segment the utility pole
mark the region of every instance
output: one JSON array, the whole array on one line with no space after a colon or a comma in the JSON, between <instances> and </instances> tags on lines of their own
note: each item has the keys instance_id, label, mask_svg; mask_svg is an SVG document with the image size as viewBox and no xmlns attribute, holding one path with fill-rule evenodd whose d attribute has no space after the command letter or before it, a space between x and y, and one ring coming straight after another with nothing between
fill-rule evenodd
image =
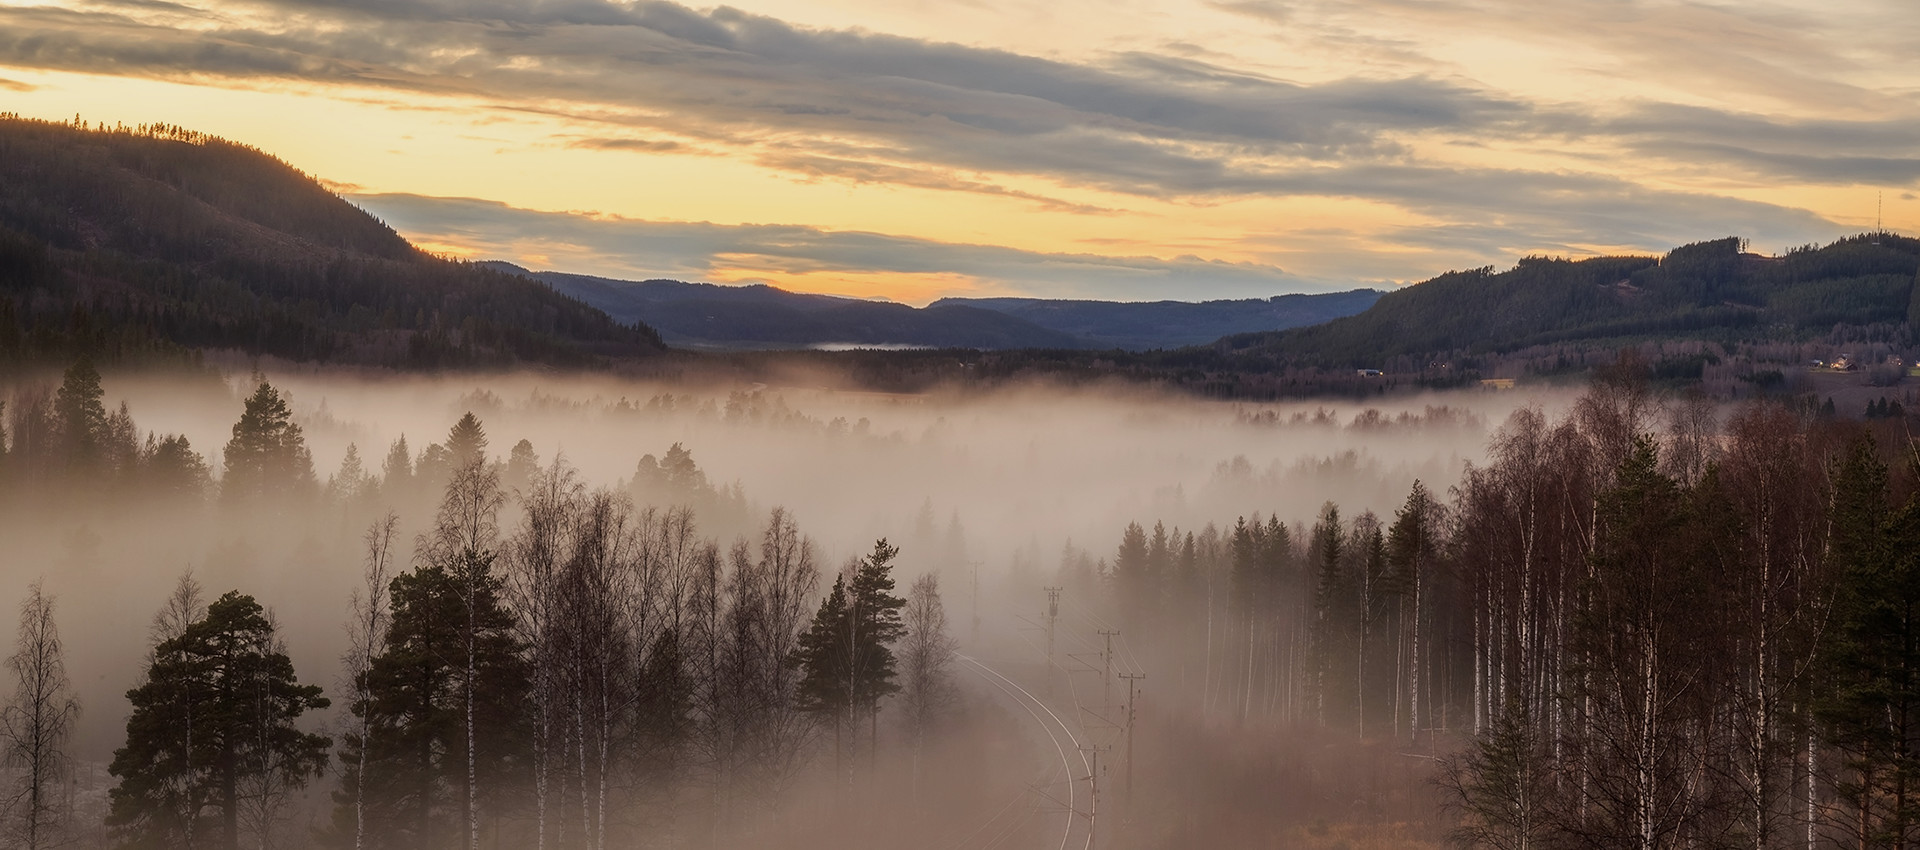
<instances>
[{"instance_id":1,"label":"utility pole","mask_svg":"<svg viewBox=\"0 0 1920 850\"><path fill-rule=\"evenodd\" d=\"M1117 630L1100 630L1096 633L1105 637L1105 647L1102 654L1104 667L1103 676L1103 705L1102 718L1110 718L1111 712L1111 688L1113 677L1112 667L1113 647L1113 638L1121 633Z\"/></svg>"},{"instance_id":2,"label":"utility pole","mask_svg":"<svg viewBox=\"0 0 1920 850\"><path fill-rule=\"evenodd\" d=\"M1046 618L1046 667L1044 673L1047 686L1047 695L1051 697L1052 690L1055 638L1055 626L1058 614L1060 594L1064 588L1050 586L1043 589L1047 592L1049 601Z\"/></svg>"},{"instance_id":3,"label":"utility pole","mask_svg":"<svg viewBox=\"0 0 1920 850\"><path fill-rule=\"evenodd\" d=\"M1130 819L1132 811L1133 787L1133 763L1134 743L1133 732L1136 718L1135 707L1136 688L1138 681L1146 677L1145 673L1124 673L1119 675L1128 681L1128 693L1125 726L1125 796L1126 814Z\"/></svg>"},{"instance_id":4,"label":"utility pole","mask_svg":"<svg viewBox=\"0 0 1920 850\"><path fill-rule=\"evenodd\" d=\"M1100 777L1099 754L1109 747L1097 745L1080 745L1078 750L1091 756L1089 781L1092 801L1087 815L1089 832L1087 847L1098 849L1097 834L1097 818L1099 810L1100 788Z\"/></svg>"}]
</instances>

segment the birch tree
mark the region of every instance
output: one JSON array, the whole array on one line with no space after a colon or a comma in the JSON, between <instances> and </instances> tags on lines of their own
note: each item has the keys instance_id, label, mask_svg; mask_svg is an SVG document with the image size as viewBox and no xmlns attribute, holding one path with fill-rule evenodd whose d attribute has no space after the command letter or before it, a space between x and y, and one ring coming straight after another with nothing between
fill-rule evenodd
<instances>
[{"instance_id":1,"label":"birch tree","mask_svg":"<svg viewBox=\"0 0 1920 850\"><path fill-rule=\"evenodd\" d=\"M363 850L367 843L367 742L371 739L377 714L369 709L373 697L371 676L374 660L385 654L387 635L392 621L388 586L393 576L393 545L399 518L391 512L368 528L363 538L364 556L361 586L354 590L349 602L349 618L345 625L349 645L344 661L350 713L354 716L355 729L343 737L343 758L352 757L354 769L346 775L339 797L351 798L353 848Z\"/></svg>"},{"instance_id":2,"label":"birch tree","mask_svg":"<svg viewBox=\"0 0 1920 850\"><path fill-rule=\"evenodd\" d=\"M903 622L906 631L900 655L903 712L913 748L913 774L917 799L926 740L955 704L958 695L949 669L959 643L951 636L940 593L938 575L930 573L918 578L911 587L903 615Z\"/></svg>"},{"instance_id":3,"label":"birch tree","mask_svg":"<svg viewBox=\"0 0 1920 850\"><path fill-rule=\"evenodd\" d=\"M21 605L16 650L6 661L14 683L13 695L0 711L0 760L20 773L6 800L5 834L14 846L35 850L54 845L67 817L56 790L69 769L68 745L80 708L65 670L63 648L53 616L55 599L45 594L41 582L35 581Z\"/></svg>"}]
</instances>

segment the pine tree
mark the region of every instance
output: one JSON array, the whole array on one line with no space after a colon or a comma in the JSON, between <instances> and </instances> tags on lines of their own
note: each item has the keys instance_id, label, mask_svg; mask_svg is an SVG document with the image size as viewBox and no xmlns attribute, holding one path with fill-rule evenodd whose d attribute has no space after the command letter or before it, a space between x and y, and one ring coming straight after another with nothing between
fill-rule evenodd
<instances>
[{"instance_id":1,"label":"pine tree","mask_svg":"<svg viewBox=\"0 0 1920 850\"><path fill-rule=\"evenodd\" d=\"M343 839L353 834L354 800L364 799L365 846L428 849L465 846L468 733L467 584L477 583L472 692L475 701L476 777L486 789L513 778L525 765L523 720L528 692L527 673L487 558L463 558L450 569L429 563L394 578L390 585L390 613L383 651L370 661L363 697L350 707L366 737L347 736L340 754L344 774L343 787L353 793L335 812ZM492 789L482 794L490 803L499 799Z\"/></svg>"},{"instance_id":2,"label":"pine tree","mask_svg":"<svg viewBox=\"0 0 1920 850\"><path fill-rule=\"evenodd\" d=\"M883 538L875 542L874 550L859 562L849 587L848 627L850 697L853 706L867 712L871 722L870 746L877 745L877 720L881 701L898 691L896 658L891 648L906 632L900 615L906 601L894 594L895 583L891 575L892 563L899 551Z\"/></svg>"},{"instance_id":3,"label":"pine tree","mask_svg":"<svg viewBox=\"0 0 1920 850\"><path fill-rule=\"evenodd\" d=\"M281 500L310 493L315 481L311 458L300 426L293 422L290 407L278 391L265 381L261 381L253 395L247 399L241 419L233 426L232 436L225 449L221 496L228 504L241 504L259 500Z\"/></svg>"},{"instance_id":4,"label":"pine tree","mask_svg":"<svg viewBox=\"0 0 1920 850\"><path fill-rule=\"evenodd\" d=\"M496 818L507 798L503 788L529 766L525 713L529 696L528 673L512 613L505 607L503 582L494 568L497 544L496 515L501 500L495 470L478 460L456 471L436 518L435 529L418 541L419 564L390 584L390 620L383 653L371 660L364 697L351 707L366 731L365 741L348 740L342 752L348 786L369 802L362 811L370 846L419 848L472 847L479 839L481 810ZM350 824L353 813L336 810L336 825Z\"/></svg>"},{"instance_id":5,"label":"pine tree","mask_svg":"<svg viewBox=\"0 0 1920 850\"><path fill-rule=\"evenodd\" d=\"M211 485L210 470L202 456L194 450L184 435L169 435L158 439L149 438L141 466L145 483L153 495L165 504L176 505L193 505L205 499Z\"/></svg>"},{"instance_id":6,"label":"pine tree","mask_svg":"<svg viewBox=\"0 0 1920 850\"><path fill-rule=\"evenodd\" d=\"M521 439L512 447L503 475L503 488L509 492L517 492L529 485L540 467L539 460L531 442L526 439Z\"/></svg>"},{"instance_id":7,"label":"pine tree","mask_svg":"<svg viewBox=\"0 0 1920 850\"><path fill-rule=\"evenodd\" d=\"M95 470L105 462L108 415L102 402L101 377L87 357L83 356L67 369L54 400L54 412L62 463L70 469L83 472Z\"/></svg>"},{"instance_id":8,"label":"pine tree","mask_svg":"<svg viewBox=\"0 0 1920 850\"><path fill-rule=\"evenodd\" d=\"M300 685L267 615L251 597L231 591L206 608L206 614L155 648L143 685L127 693L134 710L127 722L127 744L115 752L109 771L120 780L111 791L108 821L129 848L196 846L193 836L212 836L213 846L237 850L248 789L268 783L284 788L297 787L324 770L329 737L303 732L294 724L306 711L329 706L319 687Z\"/></svg>"}]
</instances>

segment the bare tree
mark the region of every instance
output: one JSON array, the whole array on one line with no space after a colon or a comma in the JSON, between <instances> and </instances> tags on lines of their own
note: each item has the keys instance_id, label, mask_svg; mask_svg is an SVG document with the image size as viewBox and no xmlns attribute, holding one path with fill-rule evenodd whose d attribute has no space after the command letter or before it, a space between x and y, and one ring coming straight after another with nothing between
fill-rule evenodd
<instances>
[{"instance_id":1,"label":"bare tree","mask_svg":"<svg viewBox=\"0 0 1920 850\"><path fill-rule=\"evenodd\" d=\"M763 589L759 606L762 656L758 668L762 701L760 762L777 787L794 771L812 730L812 719L801 709L798 693L800 670L788 661L798 647L799 635L809 625L811 605L819 580L812 539L802 534L790 513L776 506L763 533L758 574Z\"/></svg>"},{"instance_id":2,"label":"bare tree","mask_svg":"<svg viewBox=\"0 0 1920 850\"><path fill-rule=\"evenodd\" d=\"M461 685L465 739L465 769L466 848L477 850L480 840L480 784L478 776L476 694L480 632L481 602L499 542L498 513L504 501L497 470L482 456L469 458L455 469L431 530L416 548L427 562L445 567L459 582L466 616L462 628L464 674Z\"/></svg>"},{"instance_id":3,"label":"bare tree","mask_svg":"<svg viewBox=\"0 0 1920 850\"><path fill-rule=\"evenodd\" d=\"M193 757L195 752L193 738L197 703L204 695L185 685L179 694L179 731L182 738L181 752L185 760L183 767L172 780L175 784L169 791L168 797L180 804L184 843L190 847L194 845L194 827L198 821L203 803L200 792L190 778L194 773ZM152 666L161 660L154 655L158 647L166 645L185 634L191 625L205 616L206 607L201 586L189 568L178 579L174 590L154 617L149 629L150 643L155 649L149 651L148 666Z\"/></svg>"},{"instance_id":4,"label":"bare tree","mask_svg":"<svg viewBox=\"0 0 1920 850\"><path fill-rule=\"evenodd\" d=\"M958 696L948 668L959 643L949 634L947 619L941 599L937 574L929 573L916 580L909 593L903 619L907 631L901 653L902 698L908 730L913 741L913 774L917 799L922 755L927 735L952 708Z\"/></svg>"},{"instance_id":5,"label":"bare tree","mask_svg":"<svg viewBox=\"0 0 1920 850\"><path fill-rule=\"evenodd\" d=\"M561 609L561 568L567 559L571 532L583 488L563 458L557 456L549 468L535 472L522 498L524 518L520 529L507 544L507 585L519 628L531 662L536 831L535 848L546 847L550 776L556 737L556 703L560 696L562 677L558 675L563 613Z\"/></svg>"},{"instance_id":6,"label":"bare tree","mask_svg":"<svg viewBox=\"0 0 1920 850\"><path fill-rule=\"evenodd\" d=\"M634 590L629 581L636 575L630 564L638 557L631 503L622 495L602 490L586 499L577 522L561 595L567 635L563 665L569 687L575 760L578 771L583 835L587 847L602 850L606 845L608 799L612 782L612 745L633 702L628 660L632 653L631 619L626 610Z\"/></svg>"},{"instance_id":7,"label":"bare tree","mask_svg":"<svg viewBox=\"0 0 1920 850\"><path fill-rule=\"evenodd\" d=\"M350 602L350 617L345 627L350 641L345 663L348 678L347 691L356 703L372 699L369 677L375 659L386 651L385 639L390 619L388 584L392 577L393 554L392 547L398 524L398 517L390 512L369 527L364 537L366 551L362 586L354 590ZM358 734L360 740L358 766L353 790L355 801L355 830L354 847L359 850L365 846L365 796L368 742L374 711L361 710Z\"/></svg>"},{"instance_id":8,"label":"bare tree","mask_svg":"<svg viewBox=\"0 0 1920 850\"><path fill-rule=\"evenodd\" d=\"M19 646L6 662L15 680L14 695L0 713L0 752L6 764L23 772L8 798L7 835L21 847L33 850L50 845L52 836L61 824L63 813L54 790L67 768L67 744L80 709L64 667L61 642L53 617L54 599L44 594L40 581L35 581L22 605L18 634Z\"/></svg>"},{"instance_id":9,"label":"bare tree","mask_svg":"<svg viewBox=\"0 0 1920 850\"><path fill-rule=\"evenodd\" d=\"M276 845L275 828L282 821L286 803L304 784L306 770L295 766L299 761L275 740L282 730L279 721L285 702L275 692L273 677L266 670L255 670L236 685L249 691L240 710L250 713L255 737L246 775L240 780L238 792L239 818L254 833L257 850L269 850ZM280 622L270 608L264 614L268 627L251 637L249 650L261 657L286 656L286 643L279 638Z\"/></svg>"}]
</instances>

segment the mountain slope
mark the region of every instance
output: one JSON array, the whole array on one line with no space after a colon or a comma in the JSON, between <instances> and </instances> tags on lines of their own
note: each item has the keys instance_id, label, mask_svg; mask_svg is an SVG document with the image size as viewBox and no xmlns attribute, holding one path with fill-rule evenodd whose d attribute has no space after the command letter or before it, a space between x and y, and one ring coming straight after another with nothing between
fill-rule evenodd
<instances>
[{"instance_id":1,"label":"mountain slope","mask_svg":"<svg viewBox=\"0 0 1920 850\"><path fill-rule=\"evenodd\" d=\"M1530 258L1499 274L1489 268L1449 273L1386 295L1365 312L1319 325L1276 333L1242 335L1221 340L1218 349L1309 365L1374 367L1395 356L1422 357L1452 352L1499 353L1545 344L1650 338L1689 338L1750 341L1798 339L1841 325L1895 324L1908 321L1920 264L1920 240L1890 234L1853 236L1824 247L1806 246L1776 258L1744 253L1735 238L1684 245L1661 257L1606 257L1581 260Z\"/></svg>"},{"instance_id":2,"label":"mountain slope","mask_svg":"<svg viewBox=\"0 0 1920 850\"><path fill-rule=\"evenodd\" d=\"M896 303L790 292L765 285L731 286L663 280L627 281L556 272L531 272L506 263L492 262L486 266L527 276L604 311L621 321L642 321L659 330L665 340L676 345L722 348L801 348L826 344L887 345L939 348L959 347L989 349L1086 347L1080 339L1003 313L966 305L934 305L920 310Z\"/></svg>"},{"instance_id":3,"label":"mountain slope","mask_svg":"<svg viewBox=\"0 0 1920 850\"><path fill-rule=\"evenodd\" d=\"M0 117L0 363L68 357L79 350L119 358L215 347L290 358L423 367L499 365L518 363L583 364L605 356L632 356L664 349L656 333L643 326L621 326L599 310L517 277L420 253L389 228L283 162L250 148L171 127L102 130Z\"/></svg>"},{"instance_id":4,"label":"mountain slope","mask_svg":"<svg viewBox=\"0 0 1920 850\"><path fill-rule=\"evenodd\" d=\"M1373 305L1384 293L1376 290L1358 289L1340 293L1283 295L1265 299L1218 300L1203 302L1120 302L1018 298L949 298L935 302L933 306L954 305L978 307L1010 315L1049 329L1071 334L1092 347L1136 350L1205 344L1233 334L1284 330L1357 314Z\"/></svg>"}]
</instances>

